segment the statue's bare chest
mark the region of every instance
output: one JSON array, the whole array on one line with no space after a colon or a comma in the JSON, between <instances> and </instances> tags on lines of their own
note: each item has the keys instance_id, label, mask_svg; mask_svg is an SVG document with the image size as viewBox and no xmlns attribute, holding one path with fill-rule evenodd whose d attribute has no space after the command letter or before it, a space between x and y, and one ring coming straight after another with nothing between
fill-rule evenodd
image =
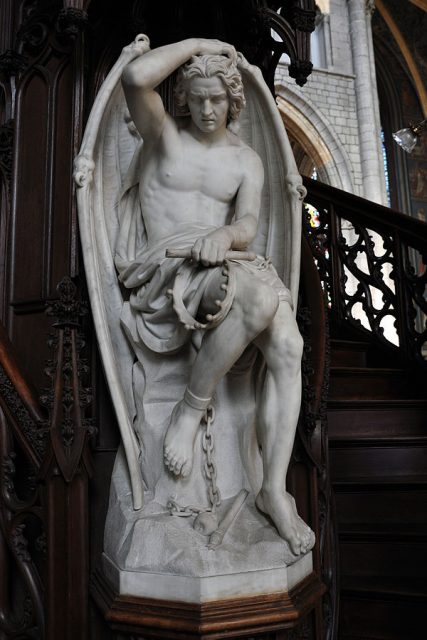
<instances>
[{"instance_id":1,"label":"statue's bare chest","mask_svg":"<svg viewBox=\"0 0 427 640\"><path fill-rule=\"evenodd\" d=\"M157 166L156 175L159 186L178 192L197 192L211 198L225 202L230 202L234 199L241 182L241 173L239 169L238 154L235 148L224 147L206 149L198 145L193 144L183 148L181 152L168 157L161 158Z\"/></svg>"}]
</instances>

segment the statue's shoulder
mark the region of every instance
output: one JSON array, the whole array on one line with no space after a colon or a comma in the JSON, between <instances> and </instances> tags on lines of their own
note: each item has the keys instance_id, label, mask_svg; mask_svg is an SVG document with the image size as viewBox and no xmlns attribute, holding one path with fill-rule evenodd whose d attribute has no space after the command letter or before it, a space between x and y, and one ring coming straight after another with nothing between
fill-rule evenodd
<instances>
[{"instance_id":1,"label":"statue's shoulder","mask_svg":"<svg viewBox=\"0 0 427 640\"><path fill-rule=\"evenodd\" d=\"M252 174L255 172L259 173L263 173L263 163L258 153L242 140L236 134L232 133L232 143L238 156L239 164L244 172L248 172Z\"/></svg>"},{"instance_id":2,"label":"statue's shoulder","mask_svg":"<svg viewBox=\"0 0 427 640\"><path fill-rule=\"evenodd\" d=\"M261 162L260 157L256 151L250 146L246 143L235 133L229 129L228 134L229 144L236 148L236 152L244 159L258 158Z\"/></svg>"}]
</instances>

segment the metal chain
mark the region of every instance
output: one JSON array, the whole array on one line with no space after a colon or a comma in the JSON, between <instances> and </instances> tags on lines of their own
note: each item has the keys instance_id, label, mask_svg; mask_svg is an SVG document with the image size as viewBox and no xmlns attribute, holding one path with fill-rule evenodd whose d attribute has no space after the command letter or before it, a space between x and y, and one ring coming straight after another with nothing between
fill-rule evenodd
<instances>
[{"instance_id":1,"label":"metal chain","mask_svg":"<svg viewBox=\"0 0 427 640\"><path fill-rule=\"evenodd\" d=\"M199 514L202 510L201 508L194 506L190 505L186 506L180 506L174 499L170 498L167 503L167 508L170 514L171 515L181 517L190 517Z\"/></svg>"},{"instance_id":2,"label":"metal chain","mask_svg":"<svg viewBox=\"0 0 427 640\"><path fill-rule=\"evenodd\" d=\"M213 456L214 446L212 427L215 417L214 405L209 405L202 420L206 426L202 438L202 448L205 454L204 471L207 482L207 487L209 500L211 507L207 509L191 505L185 506L180 505L172 498L168 499L167 508L170 514L179 517L190 517L198 514L204 511L210 511L214 514L216 509L221 503L221 498L220 491L216 483L217 475L217 471Z\"/></svg>"},{"instance_id":3,"label":"metal chain","mask_svg":"<svg viewBox=\"0 0 427 640\"><path fill-rule=\"evenodd\" d=\"M204 470L208 485L208 494L212 510L213 512L221 503L221 498L220 491L216 483L217 475L216 467L213 456L214 447L213 436L211 427L215 419L215 411L213 405L209 405L204 418L206 425L205 431L202 437L202 447L206 457L204 465Z\"/></svg>"}]
</instances>

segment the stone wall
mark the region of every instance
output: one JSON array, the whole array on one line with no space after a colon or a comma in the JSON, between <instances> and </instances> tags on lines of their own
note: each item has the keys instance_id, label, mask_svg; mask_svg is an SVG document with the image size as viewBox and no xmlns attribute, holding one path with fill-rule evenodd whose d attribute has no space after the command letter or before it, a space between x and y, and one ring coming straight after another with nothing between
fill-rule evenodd
<instances>
[{"instance_id":1,"label":"stone wall","mask_svg":"<svg viewBox=\"0 0 427 640\"><path fill-rule=\"evenodd\" d=\"M331 154L335 171L331 168L327 173L329 183L333 185L350 191L358 195L363 195L363 185L360 158L359 139L354 82L354 76L325 70L315 69L304 87L298 87L288 73L287 65L280 62L276 75L276 94L282 98L281 110L286 126L288 118L295 118L294 113L296 109L315 129ZM309 127L305 127L305 135L309 134ZM318 145L318 140L313 142Z\"/></svg>"},{"instance_id":2,"label":"stone wall","mask_svg":"<svg viewBox=\"0 0 427 640\"><path fill-rule=\"evenodd\" d=\"M320 4L323 12L316 21L316 31L312 37L312 49L316 54L313 58L315 64L323 64L325 68L314 68L305 85L301 88L289 77L286 57L279 63L276 75L276 91L280 111L291 136L297 140L312 159L318 171L319 179L337 187L382 203L387 204L381 149L377 91L370 50L371 38L370 14L366 9L365 0L351 0L351 12L347 0L326 0Z\"/></svg>"}]
</instances>

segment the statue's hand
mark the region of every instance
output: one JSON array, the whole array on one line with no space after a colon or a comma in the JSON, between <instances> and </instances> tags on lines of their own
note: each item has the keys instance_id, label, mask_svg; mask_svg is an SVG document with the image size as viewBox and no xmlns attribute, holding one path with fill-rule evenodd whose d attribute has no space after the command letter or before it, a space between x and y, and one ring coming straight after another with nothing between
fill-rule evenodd
<instances>
[{"instance_id":1,"label":"statue's hand","mask_svg":"<svg viewBox=\"0 0 427 640\"><path fill-rule=\"evenodd\" d=\"M229 57L232 63L235 64L237 63L237 53L233 45L228 44L216 39L208 39L196 38L196 45L197 51L196 55L223 55Z\"/></svg>"},{"instance_id":2,"label":"statue's hand","mask_svg":"<svg viewBox=\"0 0 427 640\"><path fill-rule=\"evenodd\" d=\"M204 237L197 240L194 244L191 251L191 256L194 261L202 263L205 266L216 266L221 264L224 262L226 253L231 247L231 240L229 234L223 229L218 229Z\"/></svg>"}]
</instances>

